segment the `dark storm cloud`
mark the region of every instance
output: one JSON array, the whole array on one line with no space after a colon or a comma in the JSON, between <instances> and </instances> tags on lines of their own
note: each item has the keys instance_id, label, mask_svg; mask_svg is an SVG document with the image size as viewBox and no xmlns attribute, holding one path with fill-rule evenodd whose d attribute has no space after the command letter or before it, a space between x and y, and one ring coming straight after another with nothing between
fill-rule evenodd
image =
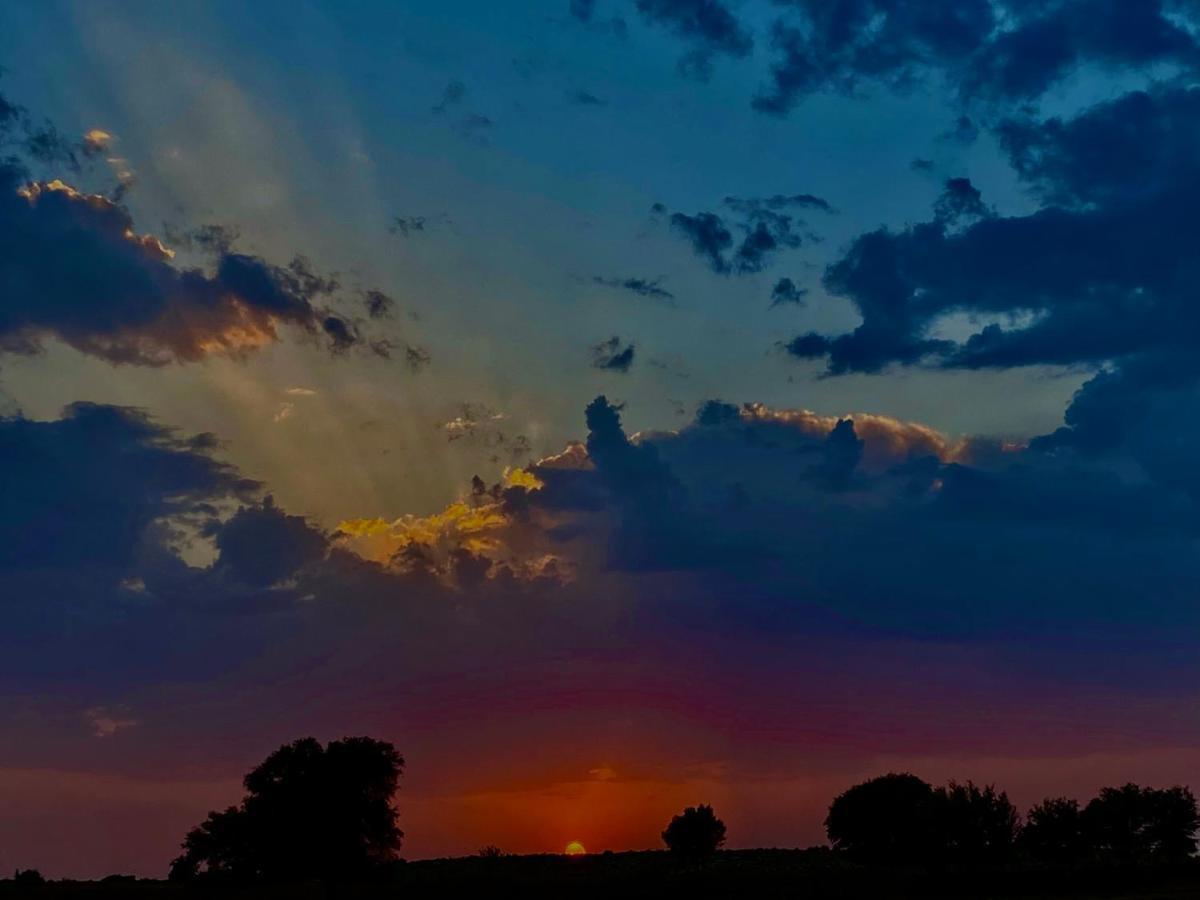
<instances>
[{"instance_id":1,"label":"dark storm cloud","mask_svg":"<svg viewBox=\"0 0 1200 900\"><path fill-rule=\"evenodd\" d=\"M995 634L1023 628L1050 629L1085 619L1103 628L1169 628L1174 616L1189 631L1200 625L1184 585L1198 570L1193 555L1180 552L1195 536L1194 501L1180 499L1171 483L1124 477L1118 469L982 440L950 442L925 428L880 417L824 419L813 414L710 402L702 408L694 424L675 434L645 434L636 445L623 436L617 409L601 398L588 407L590 469L532 468L545 485L541 491L509 490L514 503L555 510L560 529L563 510L576 510L580 519L569 535L608 548L607 566L631 570L664 569L701 571L738 595L728 608L730 619L799 623L823 606L860 621L905 632ZM1156 589L1153 612L1142 608L1144 564L1153 559Z\"/></svg>"},{"instance_id":2,"label":"dark storm cloud","mask_svg":"<svg viewBox=\"0 0 1200 900\"><path fill-rule=\"evenodd\" d=\"M1195 11L1186 4L1148 0L1136 4L1119 0L1060 0L1054 3L972 0L950 4L896 0L777 0L784 12L771 28L771 46L774 53L770 85L753 101L757 109L779 115L813 92L829 89L851 92L871 83L904 88L932 73L943 75L959 87L964 97L1009 103L1036 98L1085 63L1118 71L1170 64L1192 69L1200 59L1200 49L1195 36Z\"/></svg>"},{"instance_id":3,"label":"dark storm cloud","mask_svg":"<svg viewBox=\"0 0 1200 900\"><path fill-rule=\"evenodd\" d=\"M612 337L593 346L591 353L593 367L598 369L614 371L624 373L628 372L633 362L635 353L635 345L631 342L623 346L622 340L617 336Z\"/></svg>"},{"instance_id":4,"label":"dark storm cloud","mask_svg":"<svg viewBox=\"0 0 1200 900\"><path fill-rule=\"evenodd\" d=\"M636 7L645 21L665 27L678 36L692 48L679 62L681 72L697 78L706 80L711 74L713 56L719 54L740 58L748 57L753 47L753 40L748 30L720 0L636 0Z\"/></svg>"},{"instance_id":5,"label":"dark storm cloud","mask_svg":"<svg viewBox=\"0 0 1200 900\"><path fill-rule=\"evenodd\" d=\"M647 298L668 301L673 300L675 295L661 285L661 278L649 279L632 277L628 278L618 278L598 276L593 276L592 281L596 284L611 288L627 291Z\"/></svg>"},{"instance_id":6,"label":"dark storm cloud","mask_svg":"<svg viewBox=\"0 0 1200 900\"><path fill-rule=\"evenodd\" d=\"M287 515L275 505L269 494L261 504L242 507L225 522L211 525L208 530L219 553L217 571L241 583L258 588L266 588L284 581L305 566L324 559L329 549L328 538L300 516Z\"/></svg>"},{"instance_id":7,"label":"dark storm cloud","mask_svg":"<svg viewBox=\"0 0 1200 900\"><path fill-rule=\"evenodd\" d=\"M259 486L215 458L212 435L183 438L132 409L75 403L57 420L42 422L18 417L0 420L0 460L0 652L7 662L0 674L0 697L51 690L60 706L78 702L81 709L107 698L108 693L174 673L183 679L217 677L233 655L244 654L257 638L238 626L239 609L248 612L263 605L185 565L177 554L217 521L231 502L252 500Z\"/></svg>"},{"instance_id":8,"label":"dark storm cloud","mask_svg":"<svg viewBox=\"0 0 1200 900\"><path fill-rule=\"evenodd\" d=\"M216 513L215 503L250 495L258 486L214 458L211 434L185 440L134 409L79 403L67 407L60 419L44 422L19 417L0 419L0 457L3 461L0 496L0 572L61 568L115 581L134 563L155 523L165 519L205 521Z\"/></svg>"},{"instance_id":9,"label":"dark storm cloud","mask_svg":"<svg viewBox=\"0 0 1200 900\"><path fill-rule=\"evenodd\" d=\"M803 338L792 351L804 357L829 353L829 372L878 371L891 363L929 362L959 368L1005 367L1036 364L1093 365L1147 353L1180 354L1196 344L1199 329L1189 287L1197 272L1189 237L1200 192L1200 134L1194 125L1200 108L1200 92L1182 87L1160 87L1148 92L1135 92L1094 107L1069 120L1010 120L997 129L1018 173L1049 204L1029 216L991 216L968 181L952 180L938 205L935 220L894 232L884 228L857 238L846 255L825 272L827 290L851 298L864 318L860 326L848 335ZM952 312L999 317L960 344L937 339L931 333L939 318ZM961 226L951 230L949 215Z\"/></svg>"},{"instance_id":10,"label":"dark storm cloud","mask_svg":"<svg viewBox=\"0 0 1200 900\"><path fill-rule=\"evenodd\" d=\"M1017 117L1001 122L995 130L1017 173L1044 207L1025 216L1001 217L990 211L967 179L952 179L937 204L934 220L897 231L882 229L859 237L825 275L826 290L852 299L862 316L862 325L846 335L803 334L786 345L789 352L801 358L827 357L829 374L879 371L891 364L922 364L967 369L1054 365L1088 369L1094 373L1075 396L1058 431L1032 440L1029 457L1081 458L1147 479L1166 492L1152 501L1132 490L1112 504L1128 503L1146 523L1152 518L1139 504L1155 502L1169 519L1183 498L1200 498L1200 483L1189 457L1200 439L1200 323L1193 288L1200 274L1192 241L1200 192L1200 90L1170 83L1126 94L1066 118ZM938 337L937 323L950 314L985 322L959 342ZM1091 504L1083 490L1096 490L1095 503L1114 496L1114 484L1083 482L1075 506Z\"/></svg>"},{"instance_id":11,"label":"dark storm cloud","mask_svg":"<svg viewBox=\"0 0 1200 900\"><path fill-rule=\"evenodd\" d=\"M586 409L587 440L526 468L541 487L486 486L481 480L443 516L396 519L403 543L371 563L305 520L256 497L258 487L212 459L213 438L184 439L129 411L85 406L54 422L5 421L0 427L0 451L20 464L1 475L0 514L8 553L0 558L1 698L23 697L22 742L77 740L92 728L82 712L100 705L132 707L144 733L186 755L192 741L258 744L267 729L325 721L327 703L354 717L393 706L404 685L461 673L462 658L485 665L491 689L502 693L514 665L524 679L547 659L580 649L657 659L658 648L719 641L732 671L753 659L797 673L804 640L844 639L857 655L833 671L846 677L895 641L920 636L923 654L969 645L988 677L1005 679L1043 652L1059 678L1126 693L1194 683L1196 512L1194 504L1164 484L1066 454L947 439L924 427L875 416L834 417L712 402L679 432L626 436L618 406L598 397ZM707 652L694 670L669 663L673 676L695 681L706 704L717 681ZM213 541L212 563L188 565L177 553L191 534ZM859 703L862 735L886 720L877 705ZM438 531L453 510L471 520L471 531ZM777 677L754 683L776 703ZM871 661L863 677L869 684L887 676ZM1095 651L1115 639L1120 663Z\"/></svg>"},{"instance_id":12,"label":"dark storm cloud","mask_svg":"<svg viewBox=\"0 0 1200 900\"><path fill-rule=\"evenodd\" d=\"M1152 627L1174 614L1176 627L1195 628L1188 579L1198 565L1178 548L1196 539L1196 509L1167 479L1131 479L1107 465L979 440L952 442L927 428L877 416L845 418L711 402L680 432L627 438L616 406L600 397L586 408L587 444L529 467L543 487L501 490L516 533L496 535L516 548L531 541L585 561L597 549L609 571L703 572L714 586L740 584L719 616L801 622L822 604L875 626L907 632L960 633L1003 626L1052 628L1077 616L1122 627ZM376 581L308 521L278 508L272 501L250 502L259 487L213 458L213 438L183 439L130 410L79 405L54 422L6 420L0 425L7 487L0 496L0 578L25 590L39 578L44 598L126 624L168 602L221 617L243 615L238 609L312 609L345 616L348 585L376 594L408 589L398 575ZM215 560L210 567L187 567L174 554L186 528L214 540ZM24 595L5 591L11 627L36 627ZM553 524L538 537L537 510L554 511ZM495 423L494 413L471 410L472 422ZM117 598L132 589L142 598L132 609ZM490 502L491 492L477 484L476 502ZM861 566L863 557L884 560L882 565Z\"/></svg>"}]
</instances>

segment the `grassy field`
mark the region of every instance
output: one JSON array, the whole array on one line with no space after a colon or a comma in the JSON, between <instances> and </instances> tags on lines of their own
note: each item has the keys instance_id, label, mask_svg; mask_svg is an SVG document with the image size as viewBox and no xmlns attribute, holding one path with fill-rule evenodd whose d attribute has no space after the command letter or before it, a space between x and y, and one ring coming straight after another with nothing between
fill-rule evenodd
<instances>
[{"instance_id":1,"label":"grassy field","mask_svg":"<svg viewBox=\"0 0 1200 900\"><path fill-rule=\"evenodd\" d=\"M1106 898L1118 900L1200 900L1200 864L1149 869L1108 866L1058 870L1015 868L985 871L879 871L855 867L821 850L753 850L723 852L703 863L684 863L663 852L612 853L571 858L556 855L432 860L397 864L385 884L329 887L314 884L265 887L206 885L184 886L149 880L113 879L97 882L56 882L26 889L0 881L0 900L11 897L72 898L143 898L147 900L188 900L204 898L317 900L321 898L410 898L479 897L614 898L681 896L712 897L794 897L836 900L884 900L892 898Z\"/></svg>"}]
</instances>

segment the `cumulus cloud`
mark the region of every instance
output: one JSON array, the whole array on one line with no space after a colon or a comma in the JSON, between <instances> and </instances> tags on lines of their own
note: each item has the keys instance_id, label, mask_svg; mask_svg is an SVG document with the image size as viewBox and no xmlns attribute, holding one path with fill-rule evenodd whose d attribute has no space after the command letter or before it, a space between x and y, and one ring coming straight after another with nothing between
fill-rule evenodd
<instances>
[{"instance_id":1,"label":"cumulus cloud","mask_svg":"<svg viewBox=\"0 0 1200 900\"><path fill-rule=\"evenodd\" d=\"M792 769L835 748L863 766L870 755L942 742L964 752L1017 751L1034 724L1040 743L1069 707L1053 748L1091 748L1099 736L1146 742L1146 724L1181 747L1200 740L1193 722L1160 714L1195 682L1196 509L1167 482L1068 453L947 437L911 422L711 402L678 431L626 434L619 407L599 397L585 409L586 438L488 485L479 479L439 513L349 520L331 533L263 498L260 489L214 459L216 439L181 437L127 411L93 407L48 423L17 419L0 424L0 447L24 447L0 495L1 555L0 704L21 709L12 733L50 760L79 739L81 725L119 745L122 761L149 773L162 766L210 765L223 752L252 761L284 731L345 730L355 723L420 741L440 763L427 779L477 778L480 761L446 713L450 709L501 754L525 755L530 732L561 735L554 754L582 759L618 714L626 735L657 743L686 726L694 755L760 776L765 765ZM735 740L747 715L801 750L781 763L776 742ZM187 535L212 545L202 560L183 560ZM606 753L579 769L629 764ZM111 435L80 423L91 415L110 424ZM136 741L122 741L124 720L137 719ZM831 743L812 750L814 720ZM674 772L680 759L669 753L656 763ZM508 755L486 777L512 771Z\"/></svg>"},{"instance_id":2,"label":"cumulus cloud","mask_svg":"<svg viewBox=\"0 0 1200 900\"><path fill-rule=\"evenodd\" d=\"M346 550L400 575L433 576L461 589L466 580L597 578L604 573L694 572L742 587L728 614L808 617L815 604L904 631L971 632L1035 615L1046 622L1114 610L1135 591L1147 570L1132 561L1158 559L1164 579L1182 578L1189 557L1171 555L1196 532L1190 503L1162 500L1175 490L1170 480L1129 480L1118 470L1048 454L1043 449L974 438L951 438L925 426L876 415L830 415L710 401L681 431L625 435L619 409L601 396L586 409L587 440L506 475L491 488L477 478L469 493L439 514L344 521L333 536L257 495L259 487L213 459L214 440L180 438L127 409L78 406L57 422L5 421L2 434L20 484L41 486L38 491L4 492L4 574L88 571L89 593L106 584L114 597L136 580L145 598L207 594L209 602L267 591L286 604L328 590L353 567ZM186 530L213 543L212 562L202 569L168 563ZM1096 573L1090 613L1078 592L1062 589L1086 557ZM1150 604L1164 613L1183 598L1169 589ZM867 552L887 565L856 570L858 556ZM60 485L64 500L46 501L46 485ZM891 586L879 595L883 571Z\"/></svg>"},{"instance_id":3,"label":"cumulus cloud","mask_svg":"<svg viewBox=\"0 0 1200 900\"><path fill-rule=\"evenodd\" d=\"M994 216L967 179L952 179L936 207L934 220L897 231L882 229L860 236L825 275L826 290L852 299L863 318L861 326L844 335L802 335L789 345L790 352L801 357L827 356L830 373L878 371L890 364L928 362L945 367L976 368L1048 364L1097 366L1150 353L1181 361L1179 351L1190 342L1192 253L1186 237L1200 188L1194 122L1200 93L1185 86L1160 86L1099 104L1067 120L1009 119L997 129L1018 173L1045 205L1028 216ZM993 318L962 343L934 337L938 320L954 312Z\"/></svg>"}]
</instances>

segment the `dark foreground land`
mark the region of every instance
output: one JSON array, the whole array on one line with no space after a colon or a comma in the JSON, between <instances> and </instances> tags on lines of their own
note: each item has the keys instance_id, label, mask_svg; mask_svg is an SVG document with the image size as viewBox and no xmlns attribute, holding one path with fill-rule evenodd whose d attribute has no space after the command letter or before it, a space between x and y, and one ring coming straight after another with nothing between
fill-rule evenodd
<instances>
[{"instance_id":1,"label":"dark foreground land","mask_svg":"<svg viewBox=\"0 0 1200 900\"><path fill-rule=\"evenodd\" d=\"M118 877L96 882L54 882L27 887L0 881L0 900L15 897L159 900L216 900L362 898L534 897L539 898L725 897L729 898L786 897L838 900L890 898L1107 898L1122 900L1200 900L1200 862L1150 868L1113 865L1055 869L1021 867L987 870L880 870L857 867L824 850L749 850L721 852L706 861L688 863L665 852L610 853L571 858L556 855L445 859L396 864L384 883L338 887L306 884L255 887L207 884L186 885Z\"/></svg>"}]
</instances>

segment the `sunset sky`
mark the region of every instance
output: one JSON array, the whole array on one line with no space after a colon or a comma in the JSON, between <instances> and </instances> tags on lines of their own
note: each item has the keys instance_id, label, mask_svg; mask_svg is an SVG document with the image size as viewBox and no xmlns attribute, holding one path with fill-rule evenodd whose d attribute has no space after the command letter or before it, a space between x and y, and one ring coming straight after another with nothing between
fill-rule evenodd
<instances>
[{"instance_id":1,"label":"sunset sky","mask_svg":"<svg viewBox=\"0 0 1200 900\"><path fill-rule=\"evenodd\" d=\"M0 873L33 866L52 876L163 875L188 827L240 798L240 776L285 740L366 734L394 742L408 762L399 800L406 858L472 853L487 843L512 852L646 848L683 805L713 803L734 847L818 844L828 800L856 780L888 770L997 783L1023 808L1047 795L1089 796L1106 783L1200 784L1200 3L1195 0L643 0L192 2L0 2Z\"/></svg>"}]
</instances>

